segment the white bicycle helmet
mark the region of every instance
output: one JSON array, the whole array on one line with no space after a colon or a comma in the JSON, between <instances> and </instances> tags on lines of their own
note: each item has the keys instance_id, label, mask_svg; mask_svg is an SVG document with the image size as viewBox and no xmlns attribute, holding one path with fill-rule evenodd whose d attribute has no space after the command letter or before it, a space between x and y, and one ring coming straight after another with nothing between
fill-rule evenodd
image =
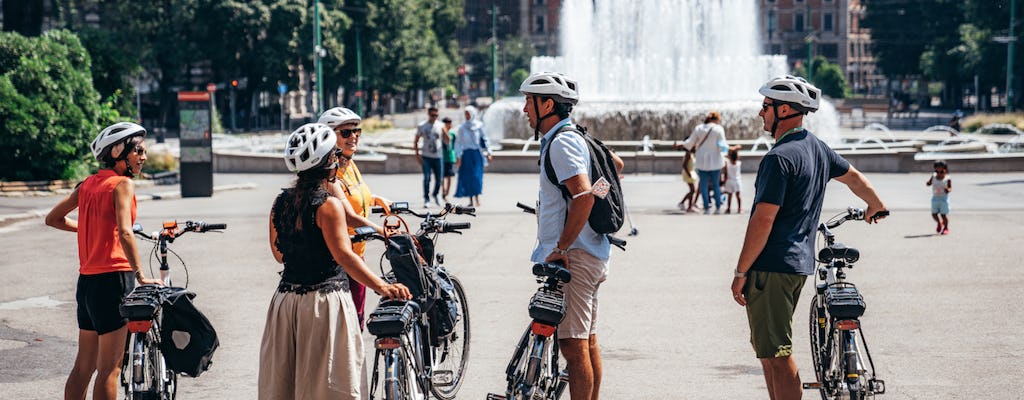
<instances>
[{"instance_id":1,"label":"white bicycle helmet","mask_svg":"<svg viewBox=\"0 0 1024 400\"><path fill-rule=\"evenodd\" d=\"M342 107L335 107L324 112L319 118L317 122L321 124L325 124L333 129L341 125L349 123L355 123L357 124L361 122L361 117L350 109Z\"/></svg>"},{"instance_id":2,"label":"white bicycle helmet","mask_svg":"<svg viewBox=\"0 0 1024 400\"><path fill-rule=\"evenodd\" d=\"M127 138L138 135L145 136L146 132L145 128L137 124L129 122L120 122L109 126L102 130L90 145L94 157L99 161L102 155L107 148Z\"/></svg>"},{"instance_id":3,"label":"white bicycle helmet","mask_svg":"<svg viewBox=\"0 0 1024 400\"><path fill-rule=\"evenodd\" d=\"M308 170L317 166L334 150L337 140L337 136L329 126L318 123L308 123L293 131L288 138L284 153L284 160L288 169L293 172L299 172Z\"/></svg>"},{"instance_id":4,"label":"white bicycle helmet","mask_svg":"<svg viewBox=\"0 0 1024 400\"><path fill-rule=\"evenodd\" d=\"M819 101L822 91L802 78L786 74L772 79L765 83L758 91L761 95L772 99L796 104L800 106L803 112L811 112L816 111L819 107Z\"/></svg>"},{"instance_id":5,"label":"white bicycle helmet","mask_svg":"<svg viewBox=\"0 0 1024 400\"><path fill-rule=\"evenodd\" d=\"M539 95L548 96L560 103L568 103L575 105L579 102L578 86L576 81L560 73L554 72L543 72L532 74L524 80L519 89L524 95Z\"/></svg>"}]
</instances>

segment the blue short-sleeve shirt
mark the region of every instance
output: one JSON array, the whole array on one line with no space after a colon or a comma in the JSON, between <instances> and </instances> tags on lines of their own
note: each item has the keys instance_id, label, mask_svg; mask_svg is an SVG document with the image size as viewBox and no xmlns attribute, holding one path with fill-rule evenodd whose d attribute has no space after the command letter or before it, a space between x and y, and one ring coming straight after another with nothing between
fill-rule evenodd
<instances>
[{"instance_id":1,"label":"blue short-sleeve shirt","mask_svg":"<svg viewBox=\"0 0 1024 400\"><path fill-rule=\"evenodd\" d=\"M850 163L808 131L804 130L787 135L768 152L761 161L755 183L754 210L759 202L778 205L779 209L764 249L753 263L752 270L808 275L814 274L814 242L827 183L833 178L841 176L848 172Z\"/></svg>"},{"instance_id":2,"label":"blue short-sleeve shirt","mask_svg":"<svg viewBox=\"0 0 1024 400\"><path fill-rule=\"evenodd\" d=\"M548 180L544 163L540 162L541 171L539 175L538 236L538 243L531 257L532 262L543 262L556 246L565 224L568 208L568 204L560 189ZM581 174L590 174L590 156L589 149L584 138L572 132L563 132L551 139L554 133L562 126L573 122L567 117L545 134L542 140L541 161L548 151L551 155L550 160L557 179L561 183L568 179ZM602 260L609 260L610 245L605 235L596 233L588 224L583 227L575 242L569 248L579 248Z\"/></svg>"}]
</instances>

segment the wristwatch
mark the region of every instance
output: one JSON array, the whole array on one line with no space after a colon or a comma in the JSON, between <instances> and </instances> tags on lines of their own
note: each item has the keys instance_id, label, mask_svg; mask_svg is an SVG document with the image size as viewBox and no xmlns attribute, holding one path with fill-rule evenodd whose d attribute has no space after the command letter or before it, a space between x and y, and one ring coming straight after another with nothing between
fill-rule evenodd
<instances>
[{"instance_id":1,"label":"wristwatch","mask_svg":"<svg viewBox=\"0 0 1024 400\"><path fill-rule=\"evenodd\" d=\"M553 253L561 255L566 255L568 254L568 250L564 250L556 246L552 251Z\"/></svg>"},{"instance_id":2,"label":"wristwatch","mask_svg":"<svg viewBox=\"0 0 1024 400\"><path fill-rule=\"evenodd\" d=\"M743 278L747 277L747 273L750 271L746 272L741 272L738 270L738 266L737 268L734 268L734 277L739 278L743 277Z\"/></svg>"}]
</instances>

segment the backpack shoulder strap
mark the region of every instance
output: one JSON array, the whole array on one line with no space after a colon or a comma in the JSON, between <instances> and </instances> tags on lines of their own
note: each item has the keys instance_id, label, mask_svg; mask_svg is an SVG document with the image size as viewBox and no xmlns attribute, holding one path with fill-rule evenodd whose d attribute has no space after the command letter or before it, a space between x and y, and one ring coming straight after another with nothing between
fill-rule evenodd
<instances>
[{"instance_id":1,"label":"backpack shoulder strap","mask_svg":"<svg viewBox=\"0 0 1024 400\"><path fill-rule=\"evenodd\" d=\"M550 158L550 148L558 134L568 131L574 132L581 135L586 135L583 131L570 124L562 126L552 134L547 146L544 156L544 168L547 177L550 183L561 189L564 198L571 197L566 187L559 182L554 171Z\"/></svg>"}]
</instances>

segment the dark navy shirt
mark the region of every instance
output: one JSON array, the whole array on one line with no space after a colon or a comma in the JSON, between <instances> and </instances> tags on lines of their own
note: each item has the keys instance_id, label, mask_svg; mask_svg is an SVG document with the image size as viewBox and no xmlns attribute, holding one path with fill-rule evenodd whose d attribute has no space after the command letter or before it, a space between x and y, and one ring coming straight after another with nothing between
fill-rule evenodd
<instances>
[{"instance_id":1,"label":"dark navy shirt","mask_svg":"<svg viewBox=\"0 0 1024 400\"><path fill-rule=\"evenodd\" d=\"M846 174L850 166L848 162L815 136L805 130L788 134L768 152L761 161L755 183L754 209L762 202L780 206L764 249L753 263L752 270L810 275L814 272L814 243L826 186L830 179Z\"/></svg>"}]
</instances>

